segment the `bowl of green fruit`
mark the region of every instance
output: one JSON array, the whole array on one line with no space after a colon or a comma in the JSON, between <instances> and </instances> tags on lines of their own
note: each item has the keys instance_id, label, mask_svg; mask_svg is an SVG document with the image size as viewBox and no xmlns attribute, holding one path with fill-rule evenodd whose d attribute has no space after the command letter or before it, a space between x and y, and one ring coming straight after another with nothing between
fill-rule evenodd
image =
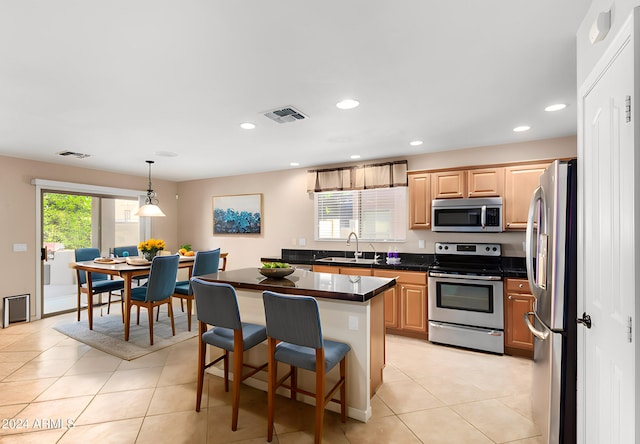
<instances>
[{"instance_id":1,"label":"bowl of green fruit","mask_svg":"<svg viewBox=\"0 0 640 444\"><path fill-rule=\"evenodd\" d=\"M257 270L264 276L268 278L278 279L289 275L293 273L295 269L286 263L276 262L264 262L262 267Z\"/></svg>"}]
</instances>

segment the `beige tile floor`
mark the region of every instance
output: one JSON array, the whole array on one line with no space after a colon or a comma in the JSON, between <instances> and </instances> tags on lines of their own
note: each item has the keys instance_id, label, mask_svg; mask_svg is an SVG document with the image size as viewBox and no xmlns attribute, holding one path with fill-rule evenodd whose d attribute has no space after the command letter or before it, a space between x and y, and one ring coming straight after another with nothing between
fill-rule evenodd
<instances>
[{"instance_id":1,"label":"beige tile floor","mask_svg":"<svg viewBox=\"0 0 640 444\"><path fill-rule=\"evenodd\" d=\"M230 431L230 395L224 392L222 379L211 375L206 378L201 413L194 411L197 347L195 338L131 361L123 361L67 337L50 328L56 323L74 317L73 313L29 323L14 325L0 332L0 443L227 443L232 442L257 443L266 441L266 393L247 386L242 387L238 431ZM532 421L529 401L531 362L525 359L491 355L435 345L424 341L388 335L385 382L372 400L373 416L366 424L350 419L344 425L337 414L327 411L324 424L324 441L330 443L513 443L542 444L541 439ZM313 407L278 397L276 404L275 443L306 443L313 441Z\"/></svg>"}]
</instances>

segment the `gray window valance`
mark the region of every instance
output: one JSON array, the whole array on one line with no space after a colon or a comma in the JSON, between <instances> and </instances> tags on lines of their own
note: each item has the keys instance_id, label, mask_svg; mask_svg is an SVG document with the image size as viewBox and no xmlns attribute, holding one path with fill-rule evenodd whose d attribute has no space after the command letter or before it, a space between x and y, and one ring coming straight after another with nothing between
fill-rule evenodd
<instances>
[{"instance_id":1,"label":"gray window valance","mask_svg":"<svg viewBox=\"0 0 640 444\"><path fill-rule=\"evenodd\" d=\"M398 161L336 168L326 169L308 170L307 175L307 191L312 192L345 190L356 190L407 186L407 175L408 163L406 160Z\"/></svg>"}]
</instances>

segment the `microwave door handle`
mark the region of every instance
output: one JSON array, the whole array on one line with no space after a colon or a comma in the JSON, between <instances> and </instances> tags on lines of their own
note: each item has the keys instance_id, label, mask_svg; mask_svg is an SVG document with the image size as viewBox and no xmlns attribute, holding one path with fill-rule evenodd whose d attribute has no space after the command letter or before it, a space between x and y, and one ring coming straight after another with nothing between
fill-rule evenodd
<instances>
[{"instance_id":1,"label":"microwave door handle","mask_svg":"<svg viewBox=\"0 0 640 444\"><path fill-rule=\"evenodd\" d=\"M487 209L486 205L483 205L481 208L481 223L482 229L485 229L486 227L486 209Z\"/></svg>"}]
</instances>

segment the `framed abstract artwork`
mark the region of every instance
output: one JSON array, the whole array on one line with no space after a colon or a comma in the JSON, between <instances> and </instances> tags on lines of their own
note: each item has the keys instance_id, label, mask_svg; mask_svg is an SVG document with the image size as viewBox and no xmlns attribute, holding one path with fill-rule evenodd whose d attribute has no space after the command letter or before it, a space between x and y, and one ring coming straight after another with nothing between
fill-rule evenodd
<instances>
[{"instance_id":1,"label":"framed abstract artwork","mask_svg":"<svg viewBox=\"0 0 640 444\"><path fill-rule=\"evenodd\" d=\"M247 194L241 195L213 196L213 235L226 234L260 234L262 225L262 194Z\"/></svg>"}]
</instances>

